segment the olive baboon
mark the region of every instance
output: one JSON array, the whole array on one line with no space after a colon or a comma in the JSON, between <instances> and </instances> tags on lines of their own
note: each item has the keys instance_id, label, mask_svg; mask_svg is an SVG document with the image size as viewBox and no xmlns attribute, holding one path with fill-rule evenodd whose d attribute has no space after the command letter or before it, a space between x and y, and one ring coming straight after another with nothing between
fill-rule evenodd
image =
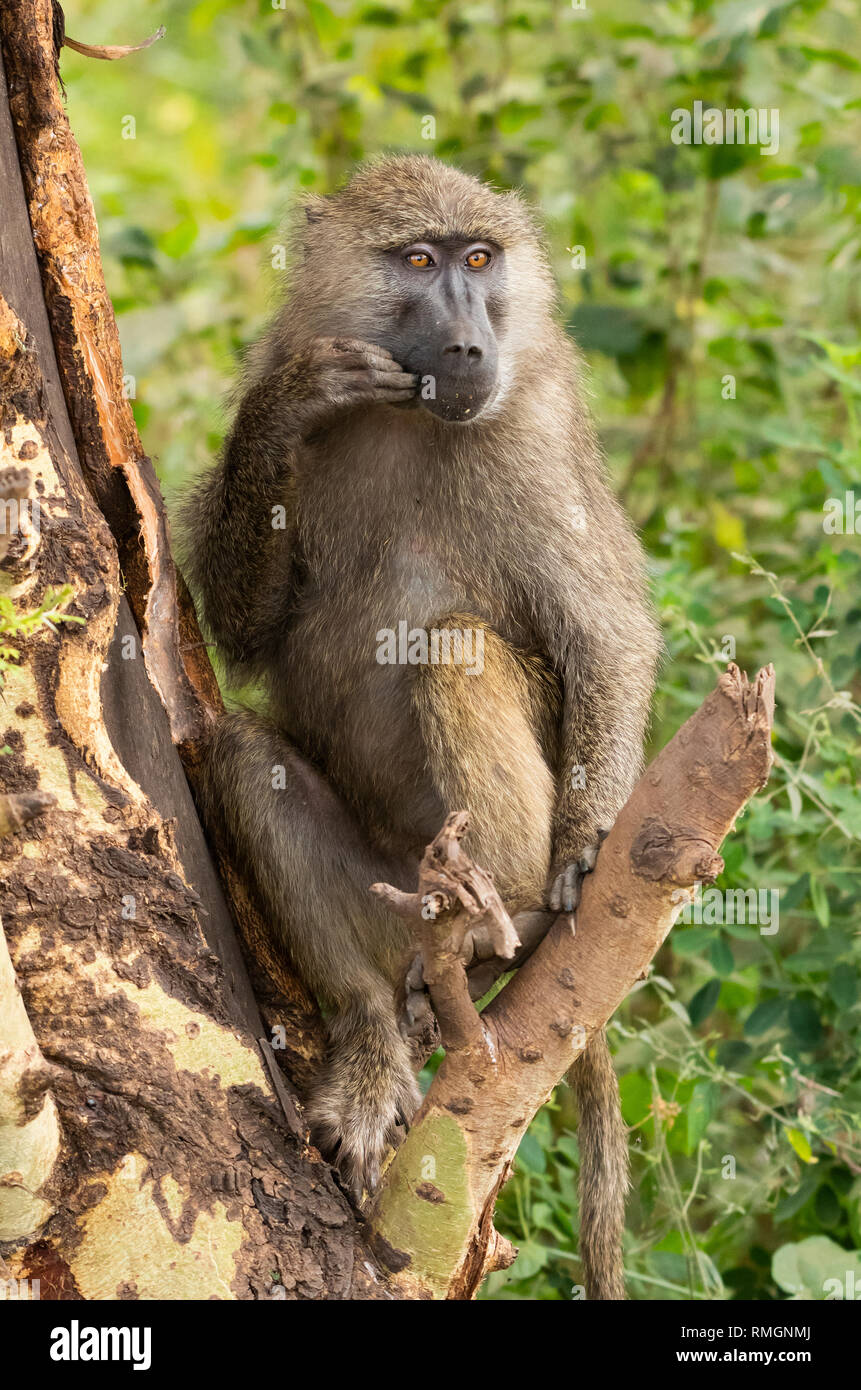
<instances>
[{"instance_id":1,"label":"olive baboon","mask_svg":"<svg viewBox=\"0 0 861 1390\"><path fill-rule=\"evenodd\" d=\"M376 880L414 889L419 858L451 809L470 809L470 854L492 873L511 914L572 910L601 830L610 826L637 778L659 643L645 594L641 550L611 491L583 400L578 355L554 316L554 290L539 235L523 203L431 158L406 156L363 165L340 194L311 200L304 209L291 293L251 360L245 389L221 462L195 489L187 506L188 571L207 626L230 664L266 687L269 717L237 711L220 722L208 757L204 812L224 828L302 975L329 1010L330 1061L309 1103L314 1136L356 1187L373 1187L387 1143L418 1104L416 1082L393 1006L393 980L403 961L402 927L367 890ZM571 1070L581 1123L581 1246L590 1297L623 1298L619 1245L627 1180L626 1142L612 1062L602 1033ZM404 628L410 640L441 630L468 632L480 664L396 654Z\"/></svg>"}]
</instances>

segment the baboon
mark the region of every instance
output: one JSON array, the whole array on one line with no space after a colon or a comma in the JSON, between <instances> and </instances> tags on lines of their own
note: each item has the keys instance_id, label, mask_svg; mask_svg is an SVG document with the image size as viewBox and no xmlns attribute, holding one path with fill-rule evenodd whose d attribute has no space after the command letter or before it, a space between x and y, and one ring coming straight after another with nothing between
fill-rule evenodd
<instances>
[{"instance_id":1,"label":"baboon","mask_svg":"<svg viewBox=\"0 0 861 1390\"><path fill-rule=\"evenodd\" d=\"M470 810L469 851L492 875L516 923L575 909L580 878L638 777L659 642L647 599L640 546L609 485L584 400L579 356L556 318L555 293L540 234L524 203L432 158L404 155L362 165L339 194L309 199L300 214L292 288L282 310L249 359L245 388L220 462L193 490L186 507L187 568L206 626L235 674L256 680L266 693L269 713L232 712L219 723L207 758L203 815L222 827L301 974L328 1012L329 1061L310 1099L311 1133L356 1190L373 1189L385 1150L419 1102L408 1045L399 1029L392 993L404 958L403 928L367 890L377 880L414 890L419 858L450 810ZM572 1069L582 1152L580 1245L590 1298L624 1298L620 1250L627 1176L627 1148L611 1057L602 1033ZM403 623L409 636L467 630L481 651L481 670L451 661L384 659Z\"/></svg>"}]
</instances>

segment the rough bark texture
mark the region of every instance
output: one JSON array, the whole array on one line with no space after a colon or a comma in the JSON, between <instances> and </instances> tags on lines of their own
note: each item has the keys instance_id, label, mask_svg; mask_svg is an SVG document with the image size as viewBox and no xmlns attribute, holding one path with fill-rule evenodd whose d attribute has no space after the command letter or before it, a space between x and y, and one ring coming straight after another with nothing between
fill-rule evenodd
<instances>
[{"instance_id":1,"label":"rough bark texture","mask_svg":"<svg viewBox=\"0 0 861 1390\"><path fill-rule=\"evenodd\" d=\"M173 830L123 766L103 724L100 688L121 601L117 557L111 535L68 455L55 454L41 404L46 395L33 340L2 300L0 343L0 470L25 467L41 506L41 531L13 561L16 602L31 610L47 588L71 582L75 594L68 611L85 619L84 625L46 628L22 644L22 659L5 677L3 741L12 751L0 758L0 786L9 793L51 793L57 804L0 843L3 872L0 912L27 1016L48 1068L31 1059L31 1115L49 1080L61 1127L63 1156L40 1189L42 1230L35 1240L5 1240L0 1252L14 1278L41 1278L42 1297L346 1297L353 1287L356 1232L353 1214L322 1162L304 1144L297 1111L283 1108L252 1032L240 1026L222 966L204 939L198 917L199 900L185 877ZM18 1013L2 1009L3 1050L18 1056L29 1048Z\"/></svg>"},{"instance_id":2,"label":"rough bark texture","mask_svg":"<svg viewBox=\"0 0 861 1390\"><path fill-rule=\"evenodd\" d=\"M3 930L0 927L0 1241L17 1240L30 1235L47 1221L53 1210L39 1193L51 1177L60 1152L60 1133L56 1105L48 1091L52 1081L51 1070L43 1058L21 998ZM0 798L0 835L12 834L47 809L53 799L42 792L6 795Z\"/></svg>"},{"instance_id":3,"label":"rough bark texture","mask_svg":"<svg viewBox=\"0 0 861 1390\"><path fill-rule=\"evenodd\" d=\"M101 266L98 229L79 150L66 118L57 77L58 42L62 37L61 10L49 0L7 0L0 9L0 28L20 170L7 170L24 189L48 319L39 303L39 322L28 312L28 323L43 357L52 421L68 414L72 429L64 447L76 447L83 475L115 539L130 613L123 602L111 663L115 677L105 695L107 726L128 768L166 815L175 814L175 801L185 799L185 813L179 817L180 852L204 903L210 944L248 989L248 1003L256 1010L246 974L250 967L268 1031L280 1024L289 1042L282 1059L300 1088L324 1052L323 1028L316 1006L285 960L273 950L266 923L224 853L218 858L233 920L202 842L180 769L174 760L172 805L163 804L164 770L161 757L152 755L153 739L141 736L134 716L148 683L158 694L192 788L206 736L223 704L187 591L177 576L170 552L168 523L153 465L143 449L123 386L123 370L116 322ZM123 636L138 636L144 662L118 664ZM236 923L246 948L246 969L234 968ZM33 257L29 236L24 247L12 236L8 254ZM265 975L254 963L262 959L271 967ZM0 108L0 122L9 123L6 111ZM55 354L59 373L49 370ZM4 198L4 220L11 220Z\"/></svg>"},{"instance_id":4,"label":"rough bark texture","mask_svg":"<svg viewBox=\"0 0 861 1390\"><path fill-rule=\"evenodd\" d=\"M724 867L717 851L746 801L768 778L774 695L774 672L767 667L752 684L732 665L710 697L687 722L642 777L602 847L595 872L586 878L574 931L569 917L560 915L543 943L471 1026L464 1018L469 996L463 966L459 976L431 970L431 993L447 1053L405 1142L385 1174L370 1220L369 1237L374 1251L410 1297L465 1298L473 1296L485 1274L510 1260L492 1228L493 1205L527 1126L555 1086L647 968L683 905L677 891L714 878Z\"/></svg>"}]
</instances>

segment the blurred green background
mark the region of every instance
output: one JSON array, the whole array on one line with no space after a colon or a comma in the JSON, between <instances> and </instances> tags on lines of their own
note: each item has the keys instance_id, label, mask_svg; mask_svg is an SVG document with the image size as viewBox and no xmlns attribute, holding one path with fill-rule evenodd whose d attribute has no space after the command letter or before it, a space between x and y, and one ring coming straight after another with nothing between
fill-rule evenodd
<instances>
[{"instance_id":1,"label":"blurred green background","mask_svg":"<svg viewBox=\"0 0 861 1390\"><path fill-rule=\"evenodd\" d=\"M779 931L764 936L755 925L680 925L610 1029L632 1141L634 1182L625 1255L632 1297L678 1299L853 1297L861 1285L861 1087L858 929L861 805L857 783L861 551L859 258L861 235L861 16L856 1L648 3L602 0L583 12L562 1L288 0L272 3L69 0L66 29L79 41L135 43L164 22L168 36L148 51L111 65L64 53L69 115L87 163L139 426L169 496L219 449L238 353L258 333L281 287L281 217L298 190L332 191L361 156L385 149L431 151L503 186L520 186L543 211L565 317L590 358L595 411L616 485L644 535L669 649L654 715L653 746L661 746L711 687L728 654L750 671L773 660L779 696L773 777L725 847L724 888L779 890ZM500 1226L522 1249L514 1268L489 1280L486 1298L568 1299L581 1276L575 1253L577 1134L565 1086L532 1125L500 1204ZM768 157L753 145L676 146L670 139L672 110L700 101L721 108L777 108L780 150ZM828 498L841 501L843 532L825 529ZM859 509L856 535L845 503L854 486Z\"/></svg>"}]
</instances>

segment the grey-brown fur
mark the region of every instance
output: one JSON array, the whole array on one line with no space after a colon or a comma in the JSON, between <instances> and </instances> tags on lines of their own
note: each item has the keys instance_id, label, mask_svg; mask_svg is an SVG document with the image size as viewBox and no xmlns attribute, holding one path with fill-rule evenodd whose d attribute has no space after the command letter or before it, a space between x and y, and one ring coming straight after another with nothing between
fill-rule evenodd
<instances>
[{"instance_id":1,"label":"grey-brown fur","mask_svg":"<svg viewBox=\"0 0 861 1390\"><path fill-rule=\"evenodd\" d=\"M413 889L418 858L450 809L471 809L471 854L493 873L512 912L548 905L548 887L609 828L637 779L659 642L646 598L640 546L609 486L586 409L578 353L555 319L554 293L539 235L523 204L427 157L404 157L362 167L342 194L312 202L296 239L301 251L288 300L251 361L246 387L221 463L197 486L187 509L188 570L208 627L233 667L266 687L270 717L231 713L215 734L206 777L207 812L225 828L305 979L330 1009L331 1061L310 1104L315 1134L354 1183L372 1185L387 1143L418 1100L407 1051L395 1018L392 989L405 946L397 923L366 890L379 879ZM498 325L499 391L470 424L453 424L404 403L414 399L416 384L383 349L393 306L381 251L446 236L490 239L505 249L506 306ZM603 1035L571 1072L581 1111L581 1246L590 1297L623 1297L619 1246L628 1165L615 1079ZM405 620L411 629L459 625L485 629L484 672L470 677L462 667L379 665L376 634ZM286 507L287 529L272 529L275 506ZM272 768L285 768L286 789L273 790Z\"/></svg>"}]
</instances>

